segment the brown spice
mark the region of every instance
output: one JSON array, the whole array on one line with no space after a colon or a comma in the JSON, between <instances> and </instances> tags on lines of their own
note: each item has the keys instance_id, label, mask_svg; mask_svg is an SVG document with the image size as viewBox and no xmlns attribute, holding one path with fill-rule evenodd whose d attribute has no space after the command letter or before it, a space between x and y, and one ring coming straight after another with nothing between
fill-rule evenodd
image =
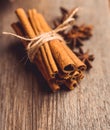
<instances>
[{"instance_id":1,"label":"brown spice","mask_svg":"<svg viewBox=\"0 0 110 130\"><path fill-rule=\"evenodd\" d=\"M71 90L73 89L82 78L83 72L86 68L86 66L67 46L64 41L54 40L47 42L40 46L40 47L37 53L36 54L36 50L34 50L36 55L32 55L34 56L34 62L37 66L48 83L50 87L53 91L58 91L56 90L60 89L60 84L64 84ZM23 9L20 8L16 10L16 13L21 23L26 34L21 33L21 29L16 23L13 27L17 34L23 36L28 36L29 38L33 38L45 32L51 31L52 30L46 22L43 16L34 9L30 9L28 12L29 20ZM26 41L26 44L23 45L26 47L28 44ZM71 15L71 11L67 14L70 15ZM24 39L23 42L24 43Z\"/></svg>"},{"instance_id":2,"label":"brown spice","mask_svg":"<svg viewBox=\"0 0 110 130\"><path fill-rule=\"evenodd\" d=\"M83 47L84 42L82 41L89 39L92 35L92 26L90 25L87 26L83 25L80 26L74 25L72 29L68 32L67 37L70 41L70 44L72 44L72 49L81 47L82 45Z\"/></svg>"},{"instance_id":3,"label":"brown spice","mask_svg":"<svg viewBox=\"0 0 110 130\"><path fill-rule=\"evenodd\" d=\"M88 25L82 24L84 25L73 25L73 26L70 30L65 33L66 32L62 32L61 34L65 39L66 41L67 39L68 45L72 50L87 66L86 70L90 70L88 69L92 68L91 61L95 60L94 59L94 55L89 55L88 52L89 54L88 50L85 54L84 52L82 48L80 48L84 45L84 41L90 39L92 35L93 26L92 25ZM63 7L60 8L62 16L58 20L54 21L57 23L58 26L71 12L71 10L69 11ZM74 18L78 18L78 16L79 15L75 14ZM78 52L74 51L77 50L76 49L80 51Z\"/></svg>"},{"instance_id":4,"label":"brown spice","mask_svg":"<svg viewBox=\"0 0 110 130\"><path fill-rule=\"evenodd\" d=\"M79 59L85 63L87 67L87 70L90 70L92 68L92 64L91 63L94 59L95 58L93 54L89 54L89 50L88 49L85 53L82 48L79 48L79 52L75 52L75 53L79 58Z\"/></svg>"},{"instance_id":5,"label":"brown spice","mask_svg":"<svg viewBox=\"0 0 110 130\"><path fill-rule=\"evenodd\" d=\"M60 8L62 15L62 21L61 19L62 23L71 13L72 12L76 9L74 8L70 10L65 9L67 8L61 7ZM78 18L78 14L76 12L74 16L72 17L76 19Z\"/></svg>"},{"instance_id":6,"label":"brown spice","mask_svg":"<svg viewBox=\"0 0 110 130\"><path fill-rule=\"evenodd\" d=\"M71 90L73 90L77 85L77 81L76 80L72 80L68 79L67 81L66 79L65 85Z\"/></svg>"},{"instance_id":7,"label":"brown spice","mask_svg":"<svg viewBox=\"0 0 110 130\"><path fill-rule=\"evenodd\" d=\"M55 27L56 27L64 21L71 13L72 12L76 9L74 8L70 10L65 9L67 8L61 7L60 6L60 10L62 15L60 18L56 18L54 21L54 23ZM77 13L74 13L76 14L72 17L75 19L79 18L78 17Z\"/></svg>"}]
</instances>

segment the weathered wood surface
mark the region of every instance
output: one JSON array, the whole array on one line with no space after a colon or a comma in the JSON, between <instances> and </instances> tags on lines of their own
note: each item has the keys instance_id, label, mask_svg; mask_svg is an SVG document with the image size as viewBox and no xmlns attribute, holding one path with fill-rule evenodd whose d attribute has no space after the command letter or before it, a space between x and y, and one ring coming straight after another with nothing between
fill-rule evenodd
<instances>
[{"instance_id":1,"label":"weathered wood surface","mask_svg":"<svg viewBox=\"0 0 110 130\"><path fill-rule=\"evenodd\" d=\"M89 23L94 25L94 36L91 40L86 43L86 48L90 48L91 52L95 54L95 60L93 64L93 69L87 74L86 74L85 78L81 83L75 90L70 92L64 91L60 91L56 93L51 93L47 91L47 85L35 67L27 63L27 65L23 65L20 61L25 54L23 51L22 47L16 39L9 36L4 36L0 37L0 130L109 130L110 128L110 64L110 17L109 0L45 0L29 0L25 1L21 0L13 0L13 2L9 2L8 0L0 0L0 32L5 31L12 31L10 24L17 19L14 13L14 10L19 7L22 7L26 9L31 8L35 8L42 13L50 24L56 16L60 14L59 7L62 6L69 8L80 6L81 8L79 13L80 17L79 23Z\"/></svg>"}]
</instances>

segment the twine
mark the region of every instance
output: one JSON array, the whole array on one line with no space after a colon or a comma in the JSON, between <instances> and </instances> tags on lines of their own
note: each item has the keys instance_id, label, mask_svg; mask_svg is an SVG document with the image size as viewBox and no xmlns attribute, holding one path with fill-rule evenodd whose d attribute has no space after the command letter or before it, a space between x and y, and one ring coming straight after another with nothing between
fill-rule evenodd
<instances>
[{"instance_id":1,"label":"twine","mask_svg":"<svg viewBox=\"0 0 110 130\"><path fill-rule=\"evenodd\" d=\"M72 26L75 19L73 17L75 14L79 9L80 8L76 8L66 19L63 23L61 23L58 27L53 30L39 35L34 38L26 38L10 32L3 32L3 34L10 35L26 41L30 41L31 42L27 43L27 48L26 46L28 56L30 60L31 61L33 62L36 55L40 47L40 46L49 41L54 40L56 39L64 42L65 44L63 37L57 33L63 31L67 29Z\"/></svg>"}]
</instances>

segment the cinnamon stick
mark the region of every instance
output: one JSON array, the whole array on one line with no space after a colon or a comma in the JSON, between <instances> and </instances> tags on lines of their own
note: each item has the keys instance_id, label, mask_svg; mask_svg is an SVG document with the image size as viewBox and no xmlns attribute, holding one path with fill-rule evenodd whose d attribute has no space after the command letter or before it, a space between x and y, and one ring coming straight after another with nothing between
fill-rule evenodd
<instances>
[{"instance_id":1,"label":"cinnamon stick","mask_svg":"<svg viewBox=\"0 0 110 130\"><path fill-rule=\"evenodd\" d=\"M41 46L43 47L40 47L41 53L43 56L44 62L48 71L48 72L52 78L54 78L56 73L58 73L58 69L55 62L51 52L50 48L48 44L48 42L46 42L46 43ZM29 17L33 28L35 31L36 35L38 35L42 33L43 33L43 29L41 27L39 22L36 18L36 13L37 13L35 9L30 10L32 9L28 10Z\"/></svg>"},{"instance_id":2,"label":"cinnamon stick","mask_svg":"<svg viewBox=\"0 0 110 130\"><path fill-rule=\"evenodd\" d=\"M36 36L30 23L25 12L22 8L18 8L15 12L17 15L25 31L28 35L30 38L34 38Z\"/></svg>"},{"instance_id":3,"label":"cinnamon stick","mask_svg":"<svg viewBox=\"0 0 110 130\"><path fill-rule=\"evenodd\" d=\"M65 85L71 90L72 90L76 87L77 83L77 82L78 81L69 79L65 81Z\"/></svg>"},{"instance_id":4,"label":"cinnamon stick","mask_svg":"<svg viewBox=\"0 0 110 130\"><path fill-rule=\"evenodd\" d=\"M72 76L74 79L78 78L80 73L78 73L80 72L76 70L72 75Z\"/></svg>"},{"instance_id":5,"label":"cinnamon stick","mask_svg":"<svg viewBox=\"0 0 110 130\"><path fill-rule=\"evenodd\" d=\"M38 58L38 62L36 62L37 66L41 72L44 78L45 78L53 92L54 92L60 89L59 85L55 83L54 79L50 79L50 77L48 76L50 76L46 71L46 67L43 63L42 59L41 54L39 54L37 58ZM40 51L38 53L42 53Z\"/></svg>"},{"instance_id":6,"label":"cinnamon stick","mask_svg":"<svg viewBox=\"0 0 110 130\"><path fill-rule=\"evenodd\" d=\"M78 69L82 71L86 70L86 65L73 53L67 46L66 44L65 46L65 44L61 42L62 47L63 47L73 61L75 65Z\"/></svg>"},{"instance_id":7,"label":"cinnamon stick","mask_svg":"<svg viewBox=\"0 0 110 130\"><path fill-rule=\"evenodd\" d=\"M14 23L12 23L11 26L14 30L16 33L17 34L21 36L25 36L24 30L23 29L20 23L18 22ZM27 46L27 42L25 40L21 40L23 44L24 48L25 47Z\"/></svg>"},{"instance_id":8,"label":"cinnamon stick","mask_svg":"<svg viewBox=\"0 0 110 130\"><path fill-rule=\"evenodd\" d=\"M68 56L65 50L61 47L60 46L60 42L57 40L53 40L49 42L50 48L55 59L55 60L59 66L62 71L66 73L73 71L74 71L74 64L70 57ZM36 18L39 22L44 32L47 32L51 30L47 23L46 24L45 20L41 14L37 13L36 14Z\"/></svg>"}]
</instances>

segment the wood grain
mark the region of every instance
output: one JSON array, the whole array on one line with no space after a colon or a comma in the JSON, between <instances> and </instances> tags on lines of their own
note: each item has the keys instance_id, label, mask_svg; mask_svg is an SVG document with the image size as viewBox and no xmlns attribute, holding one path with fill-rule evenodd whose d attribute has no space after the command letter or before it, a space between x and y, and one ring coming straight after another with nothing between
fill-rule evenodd
<instances>
[{"instance_id":1,"label":"wood grain","mask_svg":"<svg viewBox=\"0 0 110 130\"><path fill-rule=\"evenodd\" d=\"M80 16L78 23L89 23L94 25L94 36L91 40L86 42L85 49L89 48L91 52L95 54L95 60L93 64L93 69L87 74L86 74L85 78L77 88L73 91L68 92L63 90L56 93L52 93L47 90L47 85L41 75L35 67L28 62L25 65L19 61L26 55L19 41L12 37L6 36L1 36L0 45L0 130L110 130L110 81L110 35L110 14L109 1L105 0L91 0L87 1L81 0L55 0L30 0L32 1L13 0L13 2L6 0L0 0L0 31L12 31L10 25L13 21L17 21L14 11L17 7L22 7L26 9L34 7L44 15L48 22L52 25L52 20L56 17L60 15L59 11L59 7L62 6L66 7L69 9L78 6L82 7L79 12Z\"/></svg>"}]
</instances>

